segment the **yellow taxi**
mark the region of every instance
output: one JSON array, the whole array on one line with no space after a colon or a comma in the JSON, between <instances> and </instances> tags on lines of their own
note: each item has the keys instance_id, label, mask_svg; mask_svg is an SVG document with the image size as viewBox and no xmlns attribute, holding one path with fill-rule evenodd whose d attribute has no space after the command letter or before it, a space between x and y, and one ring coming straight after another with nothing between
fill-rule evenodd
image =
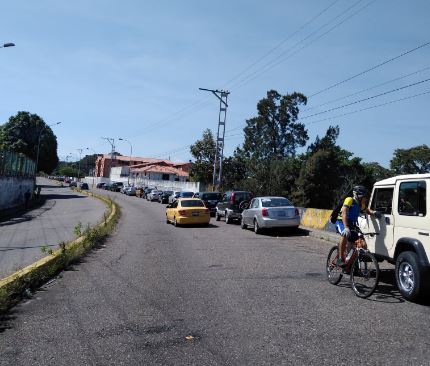
<instances>
[{"instance_id":1,"label":"yellow taxi","mask_svg":"<svg viewBox=\"0 0 430 366\"><path fill-rule=\"evenodd\" d=\"M175 226L187 224L203 224L208 225L210 220L210 213L208 208L206 208L202 200L195 198L181 198L172 203L167 205L166 214L166 223L173 223Z\"/></svg>"}]
</instances>

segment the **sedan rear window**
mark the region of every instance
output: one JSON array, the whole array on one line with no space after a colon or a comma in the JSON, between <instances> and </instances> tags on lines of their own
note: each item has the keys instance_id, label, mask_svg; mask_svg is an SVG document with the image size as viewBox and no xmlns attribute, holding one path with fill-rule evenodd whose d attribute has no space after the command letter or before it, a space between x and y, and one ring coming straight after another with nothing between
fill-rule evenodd
<instances>
[{"instance_id":1,"label":"sedan rear window","mask_svg":"<svg viewBox=\"0 0 430 366\"><path fill-rule=\"evenodd\" d=\"M261 199L263 208L264 207L274 207L289 206L293 206L293 205L288 199L284 198L264 198L262 199Z\"/></svg>"},{"instance_id":2,"label":"sedan rear window","mask_svg":"<svg viewBox=\"0 0 430 366\"><path fill-rule=\"evenodd\" d=\"M200 200L181 200L181 207L205 207L204 203Z\"/></svg>"}]
</instances>

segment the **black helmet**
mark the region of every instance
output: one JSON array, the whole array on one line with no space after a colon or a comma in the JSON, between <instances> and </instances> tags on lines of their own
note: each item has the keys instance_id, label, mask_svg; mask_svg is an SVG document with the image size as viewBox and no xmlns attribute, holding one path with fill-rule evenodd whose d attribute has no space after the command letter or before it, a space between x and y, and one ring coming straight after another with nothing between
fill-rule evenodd
<instances>
[{"instance_id":1,"label":"black helmet","mask_svg":"<svg viewBox=\"0 0 430 366\"><path fill-rule=\"evenodd\" d=\"M367 195L368 191L365 186L358 185L353 188L353 194L357 196L358 197L363 197Z\"/></svg>"}]
</instances>

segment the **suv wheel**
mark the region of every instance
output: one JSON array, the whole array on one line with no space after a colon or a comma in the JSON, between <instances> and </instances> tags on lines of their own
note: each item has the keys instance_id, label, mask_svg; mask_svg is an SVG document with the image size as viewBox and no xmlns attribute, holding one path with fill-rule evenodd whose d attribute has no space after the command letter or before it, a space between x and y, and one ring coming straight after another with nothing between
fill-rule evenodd
<instances>
[{"instance_id":1,"label":"suv wheel","mask_svg":"<svg viewBox=\"0 0 430 366\"><path fill-rule=\"evenodd\" d=\"M405 299L412 301L416 300L423 295L424 289L424 274L418 262L416 253L410 251L406 251L399 255L396 262L395 273L397 285L400 292Z\"/></svg>"}]
</instances>

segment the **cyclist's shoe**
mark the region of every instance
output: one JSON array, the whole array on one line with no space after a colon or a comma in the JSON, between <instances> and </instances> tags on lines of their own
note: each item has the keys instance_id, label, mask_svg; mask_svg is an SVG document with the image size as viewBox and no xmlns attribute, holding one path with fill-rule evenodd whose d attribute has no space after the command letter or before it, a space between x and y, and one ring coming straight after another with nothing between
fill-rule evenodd
<instances>
[{"instance_id":1,"label":"cyclist's shoe","mask_svg":"<svg viewBox=\"0 0 430 366\"><path fill-rule=\"evenodd\" d=\"M344 262L342 258L338 258L336 262L336 265L342 268L345 267L346 263Z\"/></svg>"}]
</instances>

